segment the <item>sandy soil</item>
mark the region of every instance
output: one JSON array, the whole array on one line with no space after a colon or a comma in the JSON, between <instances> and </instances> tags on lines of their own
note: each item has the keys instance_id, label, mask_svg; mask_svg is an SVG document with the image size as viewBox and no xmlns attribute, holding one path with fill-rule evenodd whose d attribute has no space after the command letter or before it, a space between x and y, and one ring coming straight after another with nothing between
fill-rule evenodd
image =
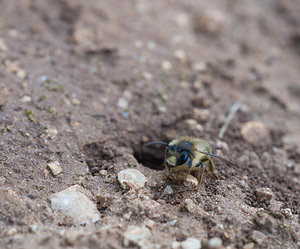
<instances>
[{"instance_id":1,"label":"sandy soil","mask_svg":"<svg viewBox=\"0 0 300 249\"><path fill-rule=\"evenodd\" d=\"M249 1L222 0L208 1L142 0L128 1L58 0L48 1L26 0L1 0L0 5L0 248L198 248L195 244L191 247L185 247L183 242L192 237L201 242L203 248L213 248L212 238L219 237L222 243L214 248L300 248L299 216L300 198L300 6L299 0ZM217 154L234 161L237 165L228 165L221 161L215 161L218 181L206 175L201 185L194 189L179 183L170 182L165 176L163 164L165 150L158 146L144 148L141 144L153 140L170 141L181 135L187 135L202 138L217 144ZM69 218L51 208L49 196L76 184L81 186L84 193L96 206L101 218L97 222L86 225L78 225ZM147 177L148 183L140 190L123 190L117 180L117 173L126 168L136 168ZM241 104L222 140L216 143L220 130L235 100ZM47 165L55 161L62 171L55 176ZM138 239L129 236L130 232L137 234Z\"/></svg>"}]
</instances>

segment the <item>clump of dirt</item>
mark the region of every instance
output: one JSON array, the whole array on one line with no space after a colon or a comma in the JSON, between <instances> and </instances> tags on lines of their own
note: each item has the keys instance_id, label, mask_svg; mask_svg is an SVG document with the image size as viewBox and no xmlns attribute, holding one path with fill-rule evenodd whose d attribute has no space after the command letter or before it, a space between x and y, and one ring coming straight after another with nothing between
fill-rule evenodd
<instances>
[{"instance_id":1,"label":"clump of dirt","mask_svg":"<svg viewBox=\"0 0 300 249\"><path fill-rule=\"evenodd\" d=\"M63 248L67 246L77 248L103 247L108 248L180 248L189 243L208 249L215 242L227 248L299 248L300 163L299 38L300 30L299 5L296 0L239 2L235 1L191 1L183 2L155 1L101 1L83 0L61 1L3 0L0 11L0 248ZM164 146L142 146L147 142L157 140L168 142L181 135L193 136L205 139L215 145L217 154L233 161L232 166L215 159L218 181L206 174L201 185L195 187L173 182L166 178L164 168ZM84 208L73 209L71 218L49 201L49 196L75 185L75 196L80 196L91 206L97 219L89 218L88 210L85 215L91 222L86 225L73 224ZM117 180L118 173L125 168L136 168L148 179L145 186L139 189L122 189ZM236 101L241 103L222 139L217 136L227 119L229 110ZM52 161L61 168L55 175L47 165Z\"/></svg>"}]
</instances>

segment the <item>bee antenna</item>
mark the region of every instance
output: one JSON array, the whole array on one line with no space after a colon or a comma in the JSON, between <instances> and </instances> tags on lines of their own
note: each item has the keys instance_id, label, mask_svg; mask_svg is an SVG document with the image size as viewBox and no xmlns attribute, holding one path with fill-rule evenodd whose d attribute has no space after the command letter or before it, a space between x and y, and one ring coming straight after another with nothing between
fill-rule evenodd
<instances>
[{"instance_id":1,"label":"bee antenna","mask_svg":"<svg viewBox=\"0 0 300 249\"><path fill-rule=\"evenodd\" d=\"M143 146L148 146L156 144L161 144L166 146L169 147L169 144L165 142L159 141L153 141L143 144Z\"/></svg>"}]
</instances>

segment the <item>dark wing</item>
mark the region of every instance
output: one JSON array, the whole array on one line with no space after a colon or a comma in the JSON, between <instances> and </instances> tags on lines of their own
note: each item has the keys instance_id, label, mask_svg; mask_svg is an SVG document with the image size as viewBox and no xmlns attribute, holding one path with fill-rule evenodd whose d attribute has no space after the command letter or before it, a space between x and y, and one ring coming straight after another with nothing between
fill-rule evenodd
<instances>
[{"instance_id":1,"label":"dark wing","mask_svg":"<svg viewBox=\"0 0 300 249\"><path fill-rule=\"evenodd\" d=\"M203 151L199 150L197 150L197 152L201 152L200 153L208 155L214 157L223 161L231 165L237 165L236 163L231 161L231 160L226 159L217 155Z\"/></svg>"}]
</instances>

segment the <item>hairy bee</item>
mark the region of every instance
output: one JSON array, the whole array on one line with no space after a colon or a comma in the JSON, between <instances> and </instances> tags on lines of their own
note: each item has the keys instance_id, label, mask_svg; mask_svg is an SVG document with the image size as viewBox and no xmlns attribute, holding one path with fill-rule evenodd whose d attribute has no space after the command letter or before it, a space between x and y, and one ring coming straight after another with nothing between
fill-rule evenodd
<instances>
[{"instance_id":1,"label":"hairy bee","mask_svg":"<svg viewBox=\"0 0 300 249\"><path fill-rule=\"evenodd\" d=\"M161 141L154 141L144 144L147 146L157 144L161 144L166 146L164 163L166 170L166 176L173 181L177 182L185 180L188 174L194 174L200 184L202 182L205 171L208 171L215 179L219 179L215 173L215 166L212 157L225 161L226 163L233 164L232 162L226 159L221 157L214 154L214 150L211 144L205 140L186 136L182 136L178 138L173 140L169 144Z\"/></svg>"}]
</instances>

